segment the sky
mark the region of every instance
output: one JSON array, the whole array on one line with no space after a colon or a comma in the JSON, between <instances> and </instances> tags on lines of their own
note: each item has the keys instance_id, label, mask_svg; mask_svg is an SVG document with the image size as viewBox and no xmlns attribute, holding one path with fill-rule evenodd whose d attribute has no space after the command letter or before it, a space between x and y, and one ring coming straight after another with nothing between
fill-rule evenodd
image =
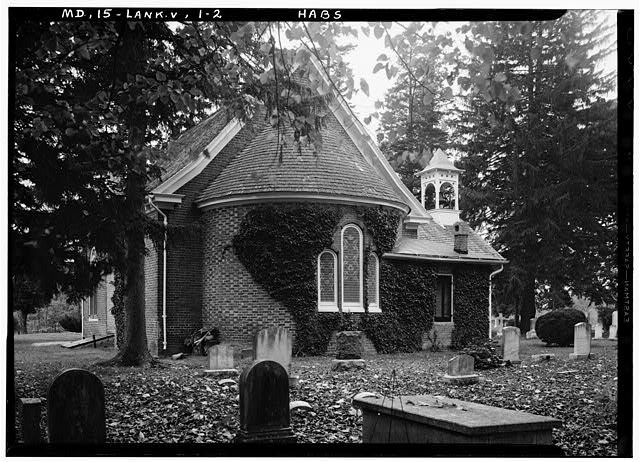
<instances>
[{"instance_id":1,"label":"sky","mask_svg":"<svg viewBox=\"0 0 640 462\"><path fill-rule=\"evenodd\" d=\"M361 77L365 79L369 85L369 97L360 91L353 96L349 102L354 105L354 111L361 121L370 114L375 111L374 104L377 100L383 101L386 92L393 84L395 79L387 79L385 72L381 71L375 74L372 72L377 58L381 53L385 53L393 59L393 52L384 47L384 39L376 39L372 32L368 38L360 32L357 40L353 38L356 48L346 55L345 59L353 70L356 88ZM455 38L455 29L464 23L461 22L448 22L438 24L435 32L442 32L451 31ZM616 11L612 10L601 10L602 20L610 23L615 35ZM613 52L610 57L601 64L605 70L617 70L617 56ZM372 118L371 124L364 126L376 141L376 132L379 125L377 119ZM349 24L360 31L367 23L363 22L357 22ZM391 31L392 36L403 30L395 23Z\"/></svg>"}]
</instances>

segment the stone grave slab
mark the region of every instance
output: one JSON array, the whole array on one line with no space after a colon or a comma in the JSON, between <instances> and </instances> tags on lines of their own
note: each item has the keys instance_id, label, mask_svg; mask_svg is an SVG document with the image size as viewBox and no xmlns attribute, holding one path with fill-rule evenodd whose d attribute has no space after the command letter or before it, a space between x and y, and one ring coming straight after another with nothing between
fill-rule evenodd
<instances>
[{"instance_id":1,"label":"stone grave slab","mask_svg":"<svg viewBox=\"0 0 640 462\"><path fill-rule=\"evenodd\" d=\"M21 398L22 416L22 430L23 442L26 444L37 444L41 442L40 430L41 412L41 400L38 398Z\"/></svg>"},{"instance_id":2,"label":"stone grave slab","mask_svg":"<svg viewBox=\"0 0 640 462\"><path fill-rule=\"evenodd\" d=\"M241 443L278 443L295 442L295 437L290 426L289 392L288 373L280 363L270 360L257 360L241 373L239 387L240 429L234 441Z\"/></svg>"},{"instance_id":3,"label":"stone grave slab","mask_svg":"<svg viewBox=\"0 0 640 462\"><path fill-rule=\"evenodd\" d=\"M104 388L102 383L96 375L83 369L69 369L59 374L53 381L49 387L47 397L49 443L82 444L100 444L105 442L106 433Z\"/></svg>"},{"instance_id":4,"label":"stone grave slab","mask_svg":"<svg viewBox=\"0 0 640 462\"><path fill-rule=\"evenodd\" d=\"M479 375L474 373L474 359L471 355L461 354L449 360L447 374L444 375L444 380L455 385L463 385L477 383L479 380Z\"/></svg>"},{"instance_id":5,"label":"stone grave slab","mask_svg":"<svg viewBox=\"0 0 640 462\"><path fill-rule=\"evenodd\" d=\"M513 364L519 364L521 361L519 356L520 340L520 329L516 327L511 326L503 328L502 349L503 361L509 361Z\"/></svg>"},{"instance_id":6,"label":"stone grave slab","mask_svg":"<svg viewBox=\"0 0 640 462\"><path fill-rule=\"evenodd\" d=\"M569 358L573 360L583 360L589 358L591 347L591 327L588 323L582 322L574 325L574 352L569 355Z\"/></svg>"},{"instance_id":7,"label":"stone grave slab","mask_svg":"<svg viewBox=\"0 0 640 462\"><path fill-rule=\"evenodd\" d=\"M609 328L609 339L617 339L618 321L618 312L617 310L612 313L612 323L610 327Z\"/></svg>"},{"instance_id":8,"label":"stone grave slab","mask_svg":"<svg viewBox=\"0 0 640 462\"><path fill-rule=\"evenodd\" d=\"M594 329L594 339L602 339L603 337L603 327L602 323L599 322L595 324Z\"/></svg>"},{"instance_id":9,"label":"stone grave slab","mask_svg":"<svg viewBox=\"0 0 640 462\"><path fill-rule=\"evenodd\" d=\"M358 331L342 331L337 333L336 340L336 359L340 360L347 359L362 359L363 351L362 332Z\"/></svg>"},{"instance_id":10,"label":"stone grave slab","mask_svg":"<svg viewBox=\"0 0 640 462\"><path fill-rule=\"evenodd\" d=\"M561 426L562 422L557 419L438 396L426 395L412 395L397 397L354 397L353 406L361 409L363 413L363 443L373 443L448 444L492 444L499 445L522 444L552 446L552 428Z\"/></svg>"}]
</instances>

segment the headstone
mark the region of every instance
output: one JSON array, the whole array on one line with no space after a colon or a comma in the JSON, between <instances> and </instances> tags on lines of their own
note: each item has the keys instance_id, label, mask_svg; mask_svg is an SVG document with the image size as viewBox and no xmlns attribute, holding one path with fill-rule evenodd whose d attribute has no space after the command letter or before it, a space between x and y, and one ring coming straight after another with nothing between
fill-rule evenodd
<instances>
[{"instance_id":1,"label":"headstone","mask_svg":"<svg viewBox=\"0 0 640 462\"><path fill-rule=\"evenodd\" d=\"M574 329L574 352L570 355L570 359L578 360L579 359L587 359L590 353L591 335L591 328L589 324L584 322L575 324Z\"/></svg>"},{"instance_id":2,"label":"headstone","mask_svg":"<svg viewBox=\"0 0 640 462\"><path fill-rule=\"evenodd\" d=\"M538 338L535 330L536 318L530 318L530 329L526 334L526 339L536 339Z\"/></svg>"},{"instance_id":3,"label":"headstone","mask_svg":"<svg viewBox=\"0 0 640 462\"><path fill-rule=\"evenodd\" d=\"M520 329L516 327L505 327L503 330L502 351L503 361L509 361L513 364L519 364L521 361L519 356L520 338Z\"/></svg>"},{"instance_id":4,"label":"headstone","mask_svg":"<svg viewBox=\"0 0 640 462\"><path fill-rule=\"evenodd\" d=\"M363 348L362 341L362 332L358 331L343 331L337 333L336 340L336 359L362 359Z\"/></svg>"},{"instance_id":5,"label":"headstone","mask_svg":"<svg viewBox=\"0 0 640 462\"><path fill-rule=\"evenodd\" d=\"M358 331L342 331L337 333L336 338L336 359L331 362L331 370L339 372L365 368L365 362L362 358L363 349L362 336L362 332Z\"/></svg>"},{"instance_id":6,"label":"headstone","mask_svg":"<svg viewBox=\"0 0 640 462\"><path fill-rule=\"evenodd\" d=\"M466 384L477 383L479 379L478 375L474 373L474 359L471 355L461 354L449 360L447 373L444 377L444 380L450 383L459 385Z\"/></svg>"},{"instance_id":7,"label":"headstone","mask_svg":"<svg viewBox=\"0 0 640 462\"><path fill-rule=\"evenodd\" d=\"M239 372L234 367L234 349L232 346L219 344L220 345L215 345L209 348L208 352L209 362L209 368L204 371L205 375L213 375L217 376L224 375L235 375Z\"/></svg>"},{"instance_id":8,"label":"headstone","mask_svg":"<svg viewBox=\"0 0 640 462\"><path fill-rule=\"evenodd\" d=\"M240 430L236 437L234 442L251 442L268 443L295 442L295 437L290 426L289 391L288 373L280 363L270 360L257 360L241 373L239 388Z\"/></svg>"},{"instance_id":9,"label":"headstone","mask_svg":"<svg viewBox=\"0 0 640 462\"><path fill-rule=\"evenodd\" d=\"M616 339L617 337L618 323L618 314L617 310L612 313L612 323L610 327L609 328L609 339Z\"/></svg>"},{"instance_id":10,"label":"headstone","mask_svg":"<svg viewBox=\"0 0 640 462\"><path fill-rule=\"evenodd\" d=\"M104 388L102 383L96 375L88 371L80 369L69 369L59 374L52 382L48 390L47 399L48 426L49 442L54 443L100 444L105 442L106 433Z\"/></svg>"},{"instance_id":11,"label":"headstone","mask_svg":"<svg viewBox=\"0 0 640 462\"><path fill-rule=\"evenodd\" d=\"M598 322L595 324L594 331L594 339L602 339L603 337L603 327L602 323Z\"/></svg>"},{"instance_id":12,"label":"headstone","mask_svg":"<svg viewBox=\"0 0 640 462\"><path fill-rule=\"evenodd\" d=\"M292 337L289 331L283 327L271 327L269 328L260 330L256 335L254 339L254 348L255 360L272 360L281 364L290 376L289 382L291 386L297 386L299 377L292 375L291 367L292 349Z\"/></svg>"},{"instance_id":13,"label":"headstone","mask_svg":"<svg viewBox=\"0 0 640 462\"><path fill-rule=\"evenodd\" d=\"M41 412L41 400L36 398L21 398L22 412L22 430L23 440L25 444L37 444L41 442L40 430Z\"/></svg>"}]
</instances>

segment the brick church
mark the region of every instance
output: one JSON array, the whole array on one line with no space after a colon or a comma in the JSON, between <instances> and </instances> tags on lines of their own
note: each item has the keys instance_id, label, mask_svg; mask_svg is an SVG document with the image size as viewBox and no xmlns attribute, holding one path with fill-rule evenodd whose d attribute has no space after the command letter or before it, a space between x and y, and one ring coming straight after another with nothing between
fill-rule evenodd
<instances>
[{"instance_id":1,"label":"brick church","mask_svg":"<svg viewBox=\"0 0 640 462\"><path fill-rule=\"evenodd\" d=\"M445 347L458 325L472 324L480 335L490 335L490 279L506 261L459 217L458 198L460 172L441 150L436 151L427 166L420 173L422 192L420 201L406 188L359 121L338 97L334 97L324 120L321 151L313 150L308 146L278 145L281 134L264 117L256 116L243 123L220 110L169 144L161 180L153 186L146 212L171 226L186 230L164 248L149 243L145 266L146 325L149 348L153 355L163 355L182 350L184 339L194 330L207 325L219 328L222 342L247 346L259 328L284 325L294 333L294 343L301 339L292 311L262 286L237 256L232 243L249 211L276 204L302 204L332 209L338 217L327 246L314 257L313 281L317 297L305 308L320 316L342 313L382 316L393 308L385 288L384 265L416 264L429 268L433 275L428 281L433 286L423 305L429 310L429 331L436 330ZM362 219L362 209L394 211L400 218L393 247L384 253L371 251L372 231ZM474 280L466 276L465 270L481 275ZM465 309L464 303L475 305Z\"/></svg>"}]
</instances>

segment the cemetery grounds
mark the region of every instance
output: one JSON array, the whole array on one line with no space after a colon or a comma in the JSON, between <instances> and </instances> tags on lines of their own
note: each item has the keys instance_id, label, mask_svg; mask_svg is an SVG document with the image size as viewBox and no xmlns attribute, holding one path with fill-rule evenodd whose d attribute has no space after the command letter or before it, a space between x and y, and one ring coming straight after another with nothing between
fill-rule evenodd
<instances>
[{"instance_id":1,"label":"cemetery grounds","mask_svg":"<svg viewBox=\"0 0 640 462\"><path fill-rule=\"evenodd\" d=\"M615 456L617 449L617 342L605 339L591 341L593 357L585 361L569 361L573 347L547 347L539 340L522 340L520 350L521 365L480 371L480 383L467 386L454 386L443 381L441 376L447 371L447 361L457 353L450 350L365 357L367 369L348 372L330 372L331 357L293 358L293 373L300 376L300 387L290 391L290 400L304 400L314 408L310 411L294 411L291 416L291 425L298 441L304 443L362 443L362 416L350 405L353 395L362 391L376 392L387 396L421 394L438 395L557 418L563 422L562 427L553 430L553 442L569 456ZM113 347L92 346L71 350L52 343L78 339L78 334L57 333L14 335L16 429L20 440L19 398L43 398L41 434L46 435L46 389L56 374L70 367L81 367L96 373L105 385L107 442L130 443L229 443L239 430L238 385L219 385L219 378L202 376L208 358L201 356L190 356L182 360L163 359L160 367L140 369L133 368L95 367L93 363L116 355ZM535 363L531 361L531 354L555 353L555 360ZM236 366L241 371L251 360L245 359ZM391 381L394 369L397 380Z\"/></svg>"}]
</instances>

